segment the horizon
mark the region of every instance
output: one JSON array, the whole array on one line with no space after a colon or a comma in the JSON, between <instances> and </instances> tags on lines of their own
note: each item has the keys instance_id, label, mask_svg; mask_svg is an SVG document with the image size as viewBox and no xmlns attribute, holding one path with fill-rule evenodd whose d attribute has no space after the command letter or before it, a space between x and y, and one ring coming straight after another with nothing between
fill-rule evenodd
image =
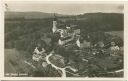
<instances>
[{"instance_id":1,"label":"horizon","mask_svg":"<svg viewBox=\"0 0 128 81\"><path fill-rule=\"evenodd\" d=\"M122 4L83 4L85 3L79 4L75 3L69 4L70 3L65 4L59 3L61 4L53 3L55 4L51 3L45 3L39 2L41 3L33 2L15 2L11 1L13 2L6 2L5 5L5 11L8 12L37 12L50 13L54 13L66 15L78 15L88 13L123 13L123 11L124 5Z\"/></svg>"},{"instance_id":2,"label":"horizon","mask_svg":"<svg viewBox=\"0 0 128 81\"><path fill-rule=\"evenodd\" d=\"M105 14L124 14L122 13L110 12L106 13L108 12L92 12L90 13L89 11L88 13L76 14L67 14L55 13L57 15L68 16L74 16L87 14L96 14L100 13ZM8 12L13 13L41 13L50 14L54 14L54 13L50 13L37 11L27 11L29 12L25 11L27 12L15 11L5 11L6 13L10 13Z\"/></svg>"}]
</instances>

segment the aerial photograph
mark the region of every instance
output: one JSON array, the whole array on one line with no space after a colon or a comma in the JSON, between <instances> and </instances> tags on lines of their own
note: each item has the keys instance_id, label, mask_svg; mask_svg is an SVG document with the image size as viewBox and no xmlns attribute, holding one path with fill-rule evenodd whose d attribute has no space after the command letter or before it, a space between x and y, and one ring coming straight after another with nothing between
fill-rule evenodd
<instances>
[{"instance_id":1,"label":"aerial photograph","mask_svg":"<svg viewBox=\"0 0 128 81\"><path fill-rule=\"evenodd\" d=\"M8 1L3 5L5 6L4 17L4 72L4 76L7 77L57 77L68 78L66 77L87 78L91 78L95 77L102 78L124 78L124 14L123 12L124 8L124 4L106 4L104 3L100 4L90 3L92 4L84 3L54 3L50 2L46 3L42 2L32 2L12 1ZM4 80L7 81L9 80Z\"/></svg>"}]
</instances>

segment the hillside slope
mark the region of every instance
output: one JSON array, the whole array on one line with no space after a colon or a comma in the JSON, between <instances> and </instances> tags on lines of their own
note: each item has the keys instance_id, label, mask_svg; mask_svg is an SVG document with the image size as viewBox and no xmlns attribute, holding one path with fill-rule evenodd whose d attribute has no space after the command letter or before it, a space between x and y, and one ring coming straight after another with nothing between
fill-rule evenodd
<instances>
[{"instance_id":1,"label":"hillside slope","mask_svg":"<svg viewBox=\"0 0 128 81\"><path fill-rule=\"evenodd\" d=\"M36 19L49 18L54 17L54 13L50 13L38 12L5 12L5 19L16 19L20 18L31 19ZM58 16L63 16L65 15L57 14L55 15Z\"/></svg>"}]
</instances>

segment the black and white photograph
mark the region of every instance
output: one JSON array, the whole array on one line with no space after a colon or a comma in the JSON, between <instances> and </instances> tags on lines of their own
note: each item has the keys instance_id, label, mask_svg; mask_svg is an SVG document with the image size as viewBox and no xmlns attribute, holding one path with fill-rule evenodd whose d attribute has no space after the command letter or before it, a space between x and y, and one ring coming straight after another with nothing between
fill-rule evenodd
<instances>
[{"instance_id":1,"label":"black and white photograph","mask_svg":"<svg viewBox=\"0 0 128 81\"><path fill-rule=\"evenodd\" d=\"M4 77L40 77L44 78L46 77L50 78L54 77L63 78L73 78L71 77L80 78L96 78L94 77L103 78L124 78L124 11L124 4L115 4L95 3L75 3L51 2L31 1L33 2L25 1L6 1L4 4L5 8L4 15Z\"/></svg>"}]
</instances>

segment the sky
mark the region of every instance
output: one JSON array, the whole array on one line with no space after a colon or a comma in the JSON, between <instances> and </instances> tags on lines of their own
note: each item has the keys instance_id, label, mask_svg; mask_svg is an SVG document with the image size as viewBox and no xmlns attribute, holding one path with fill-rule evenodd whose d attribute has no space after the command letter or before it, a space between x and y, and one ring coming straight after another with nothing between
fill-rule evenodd
<instances>
[{"instance_id":1,"label":"sky","mask_svg":"<svg viewBox=\"0 0 128 81\"><path fill-rule=\"evenodd\" d=\"M36 2L26 2L28 1L24 2L26 1L22 2L17 2L19 1L15 2L13 1L11 2L4 2L8 5L5 6L8 8L5 8L9 11L24 12L31 12L35 11L38 12L53 13L65 14L70 15L74 15L86 13L104 12L105 13L122 13L123 11L123 4L95 4L79 3L80 4L74 3L52 3L48 2L50 3Z\"/></svg>"}]
</instances>

